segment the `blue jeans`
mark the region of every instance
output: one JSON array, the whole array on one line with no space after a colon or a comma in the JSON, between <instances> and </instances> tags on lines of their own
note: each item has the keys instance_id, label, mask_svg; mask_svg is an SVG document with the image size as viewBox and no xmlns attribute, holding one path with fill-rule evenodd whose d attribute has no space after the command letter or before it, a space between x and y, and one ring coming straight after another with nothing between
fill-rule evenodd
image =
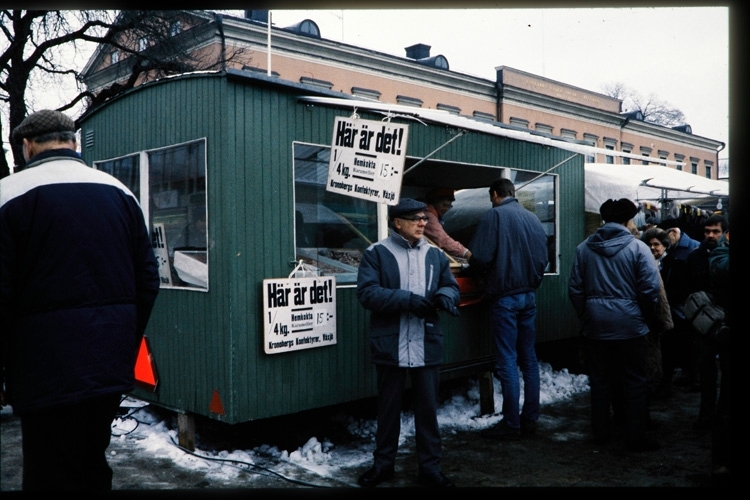
<instances>
[{"instance_id":1,"label":"blue jeans","mask_svg":"<svg viewBox=\"0 0 750 500\"><path fill-rule=\"evenodd\" d=\"M503 398L502 413L507 425L512 428L519 428L521 416L526 420L536 421L539 415L540 381L539 366L535 349L536 332L535 327L536 309L535 292L528 292L499 298L491 305L492 327L497 353L494 374L500 380ZM524 388L524 401L521 415L519 409L520 387L518 367L523 374Z\"/></svg>"}]
</instances>

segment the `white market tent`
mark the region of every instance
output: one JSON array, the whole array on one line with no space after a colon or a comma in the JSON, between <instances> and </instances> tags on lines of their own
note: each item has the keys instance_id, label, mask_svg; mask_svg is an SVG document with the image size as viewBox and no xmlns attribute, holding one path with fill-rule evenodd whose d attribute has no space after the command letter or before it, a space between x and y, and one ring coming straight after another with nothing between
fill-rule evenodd
<instances>
[{"instance_id":1,"label":"white market tent","mask_svg":"<svg viewBox=\"0 0 750 500\"><path fill-rule=\"evenodd\" d=\"M598 213L600 205L608 199L628 198L636 202L648 202L659 208L665 199L677 202L685 200L692 202L699 200L720 200L726 206L729 194L729 185L727 181L710 179L665 166L655 165L619 165L586 163L585 168L585 211Z\"/></svg>"}]
</instances>

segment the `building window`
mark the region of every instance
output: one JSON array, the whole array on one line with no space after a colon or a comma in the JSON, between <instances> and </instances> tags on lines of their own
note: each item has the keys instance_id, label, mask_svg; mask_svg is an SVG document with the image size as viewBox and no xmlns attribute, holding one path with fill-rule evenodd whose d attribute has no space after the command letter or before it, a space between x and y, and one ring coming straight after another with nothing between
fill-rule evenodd
<instances>
[{"instance_id":1,"label":"building window","mask_svg":"<svg viewBox=\"0 0 750 500\"><path fill-rule=\"evenodd\" d=\"M151 231L157 258L162 288L175 288L204 291L208 291L208 251L206 177L206 143L205 139L178 145L136 153L125 157L94 163L95 168L110 173L124 183L138 198Z\"/></svg>"},{"instance_id":2,"label":"building window","mask_svg":"<svg viewBox=\"0 0 750 500\"><path fill-rule=\"evenodd\" d=\"M577 132L573 130L562 128L560 132L560 136L566 139L570 139L575 140L577 137Z\"/></svg>"},{"instance_id":3,"label":"building window","mask_svg":"<svg viewBox=\"0 0 750 500\"><path fill-rule=\"evenodd\" d=\"M698 167L699 159L697 158L692 157L690 158L691 168L691 173L698 175Z\"/></svg>"},{"instance_id":4,"label":"building window","mask_svg":"<svg viewBox=\"0 0 750 500\"><path fill-rule=\"evenodd\" d=\"M540 123L535 123L535 128L537 131L551 135L553 134L553 128L552 126Z\"/></svg>"},{"instance_id":5,"label":"building window","mask_svg":"<svg viewBox=\"0 0 750 500\"><path fill-rule=\"evenodd\" d=\"M494 122L496 117L492 114L478 111L474 111L473 113L473 117L479 120L486 121Z\"/></svg>"},{"instance_id":6,"label":"building window","mask_svg":"<svg viewBox=\"0 0 750 500\"><path fill-rule=\"evenodd\" d=\"M418 98L410 97L402 95L397 95L396 99L398 104L402 104L410 106L421 107L424 101Z\"/></svg>"},{"instance_id":7,"label":"building window","mask_svg":"<svg viewBox=\"0 0 750 500\"><path fill-rule=\"evenodd\" d=\"M113 50L110 55L111 65L117 64L119 62L120 58L120 52L117 50Z\"/></svg>"},{"instance_id":8,"label":"building window","mask_svg":"<svg viewBox=\"0 0 750 500\"><path fill-rule=\"evenodd\" d=\"M317 87L324 88L329 90L333 87L333 83L328 81L302 76L299 80L301 84L309 85Z\"/></svg>"},{"instance_id":9,"label":"building window","mask_svg":"<svg viewBox=\"0 0 750 500\"><path fill-rule=\"evenodd\" d=\"M606 149L611 150L615 150L618 141L614 138L604 137L603 140ZM606 155L605 160L606 164L614 164L614 156L610 155Z\"/></svg>"},{"instance_id":10,"label":"building window","mask_svg":"<svg viewBox=\"0 0 750 500\"><path fill-rule=\"evenodd\" d=\"M514 117L510 117L509 123L510 125L522 128L528 128L529 124L529 121L524 119Z\"/></svg>"},{"instance_id":11,"label":"building window","mask_svg":"<svg viewBox=\"0 0 750 500\"><path fill-rule=\"evenodd\" d=\"M680 164L676 165L676 170L683 171L683 166L685 159L684 155L679 154L675 153L675 160L676 162L680 162Z\"/></svg>"},{"instance_id":12,"label":"building window","mask_svg":"<svg viewBox=\"0 0 750 500\"><path fill-rule=\"evenodd\" d=\"M640 147L641 155L645 157L649 157L652 151L652 148L643 146ZM651 163L647 160L642 160L642 164L644 165L648 165Z\"/></svg>"},{"instance_id":13,"label":"building window","mask_svg":"<svg viewBox=\"0 0 750 500\"><path fill-rule=\"evenodd\" d=\"M138 51L140 52L144 51L148 48L149 44L148 45L148 40L146 37L142 37L138 39Z\"/></svg>"},{"instance_id":14,"label":"building window","mask_svg":"<svg viewBox=\"0 0 750 500\"><path fill-rule=\"evenodd\" d=\"M444 110L452 114L459 115L461 110L460 108L455 106L439 103L436 106L438 110Z\"/></svg>"},{"instance_id":15,"label":"building window","mask_svg":"<svg viewBox=\"0 0 750 500\"><path fill-rule=\"evenodd\" d=\"M359 87L352 87L351 90L352 95L358 97L378 101L382 93L376 90Z\"/></svg>"},{"instance_id":16,"label":"building window","mask_svg":"<svg viewBox=\"0 0 750 500\"><path fill-rule=\"evenodd\" d=\"M605 158L605 162L608 164L613 164L614 162L614 157L611 155L606 155ZM605 145L605 148L609 150L614 150L614 146L610 145Z\"/></svg>"},{"instance_id":17,"label":"building window","mask_svg":"<svg viewBox=\"0 0 750 500\"><path fill-rule=\"evenodd\" d=\"M598 136L592 134L584 133L583 135L583 139L585 143L593 147L596 147L598 142ZM586 155L585 162L592 163L596 162L596 158L595 153L591 155Z\"/></svg>"},{"instance_id":18,"label":"building window","mask_svg":"<svg viewBox=\"0 0 750 500\"><path fill-rule=\"evenodd\" d=\"M359 263L364 249L377 240L377 204L366 200L326 191L326 183L330 159L330 147L300 143L294 143L295 243L297 261L302 260L318 268L321 275L335 275L338 283L355 283Z\"/></svg>"},{"instance_id":19,"label":"building window","mask_svg":"<svg viewBox=\"0 0 750 500\"><path fill-rule=\"evenodd\" d=\"M242 70L245 71L249 71L257 73L261 73L265 75L267 75L268 71L266 68L262 68L254 67L246 65L243 65ZM281 75L276 71L272 70L271 72L271 76L278 77Z\"/></svg>"},{"instance_id":20,"label":"building window","mask_svg":"<svg viewBox=\"0 0 750 500\"><path fill-rule=\"evenodd\" d=\"M632 144L625 143L621 143L622 152L624 153L628 153L628 154L632 153L632 148L633 148ZM622 156L622 164L624 164L629 165L631 162L629 157Z\"/></svg>"},{"instance_id":21,"label":"building window","mask_svg":"<svg viewBox=\"0 0 750 500\"><path fill-rule=\"evenodd\" d=\"M704 161L705 165L705 177L710 179L711 177L712 179L713 162L708 161Z\"/></svg>"}]
</instances>

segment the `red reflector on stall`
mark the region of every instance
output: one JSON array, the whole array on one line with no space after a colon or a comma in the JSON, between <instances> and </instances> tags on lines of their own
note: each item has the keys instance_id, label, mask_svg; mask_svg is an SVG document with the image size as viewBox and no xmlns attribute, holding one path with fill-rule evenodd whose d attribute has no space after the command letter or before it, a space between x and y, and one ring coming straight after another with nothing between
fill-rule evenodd
<instances>
[{"instance_id":1,"label":"red reflector on stall","mask_svg":"<svg viewBox=\"0 0 750 500\"><path fill-rule=\"evenodd\" d=\"M141 342L135 366L135 378L137 386L155 393L158 379L153 358L147 338L144 336Z\"/></svg>"},{"instance_id":2,"label":"red reflector on stall","mask_svg":"<svg viewBox=\"0 0 750 500\"><path fill-rule=\"evenodd\" d=\"M211 401L209 407L209 411L217 414L224 415L225 413L223 405L219 393L216 388L213 393Z\"/></svg>"}]
</instances>

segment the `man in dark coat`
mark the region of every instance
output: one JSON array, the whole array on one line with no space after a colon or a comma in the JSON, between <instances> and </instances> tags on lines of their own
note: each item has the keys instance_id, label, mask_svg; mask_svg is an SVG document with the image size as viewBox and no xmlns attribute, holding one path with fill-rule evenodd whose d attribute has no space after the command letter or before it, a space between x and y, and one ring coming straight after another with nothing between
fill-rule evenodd
<instances>
[{"instance_id":1,"label":"man in dark coat","mask_svg":"<svg viewBox=\"0 0 750 500\"><path fill-rule=\"evenodd\" d=\"M694 430L700 432L709 431L712 425L718 394L718 382L719 368L716 358L719 346L716 339L695 333L695 358L697 365L701 397L701 401L698 418L694 425ZM717 246L722 236L729 228L725 218L721 215L716 214L706 218L703 224L704 232L704 238L699 247L691 252L688 257L688 285L689 293L700 291L711 292L711 287L709 261L710 255Z\"/></svg>"},{"instance_id":2,"label":"man in dark coat","mask_svg":"<svg viewBox=\"0 0 750 500\"><path fill-rule=\"evenodd\" d=\"M548 261L547 235L539 218L521 205L515 195L515 186L509 179L501 178L492 183L489 192L493 207L479 221L470 245L472 252L470 267L486 271L485 291L491 303L491 322L496 349L495 376L500 381L503 397L502 420L481 435L490 439L509 440L519 439L521 434L534 434L539 416L540 380L539 367L535 349L536 337L536 290L541 284ZM519 367L524 381L524 404L520 408L520 394Z\"/></svg>"},{"instance_id":3,"label":"man in dark coat","mask_svg":"<svg viewBox=\"0 0 750 500\"><path fill-rule=\"evenodd\" d=\"M114 177L86 166L76 151L75 122L58 111L43 110L28 116L12 133L13 140L22 144L26 167L0 181L0 330L2 372L5 391L1 404L10 404L21 420L23 456L23 490L111 490L112 474L104 453L110 442L111 425L123 394L134 390L134 368L138 349L159 289L158 268L142 212L134 195Z\"/></svg>"},{"instance_id":4,"label":"man in dark coat","mask_svg":"<svg viewBox=\"0 0 750 500\"><path fill-rule=\"evenodd\" d=\"M378 408L376 442L373 466L357 480L362 487L373 487L393 477L399 439L401 406L407 375L411 380L413 397L417 456L419 463L418 483L433 487L451 487L455 485L441 472L441 441L437 419L437 413L440 365L443 361L443 333L437 309L457 316L460 299L458 284L450 269L450 263L443 251L427 243L423 236L427 220L425 203L404 197L397 205L388 208L393 231L389 237L370 246L364 253L358 270L357 297L362 306L370 311L370 341L372 362L376 366L378 390Z\"/></svg>"}]
</instances>

